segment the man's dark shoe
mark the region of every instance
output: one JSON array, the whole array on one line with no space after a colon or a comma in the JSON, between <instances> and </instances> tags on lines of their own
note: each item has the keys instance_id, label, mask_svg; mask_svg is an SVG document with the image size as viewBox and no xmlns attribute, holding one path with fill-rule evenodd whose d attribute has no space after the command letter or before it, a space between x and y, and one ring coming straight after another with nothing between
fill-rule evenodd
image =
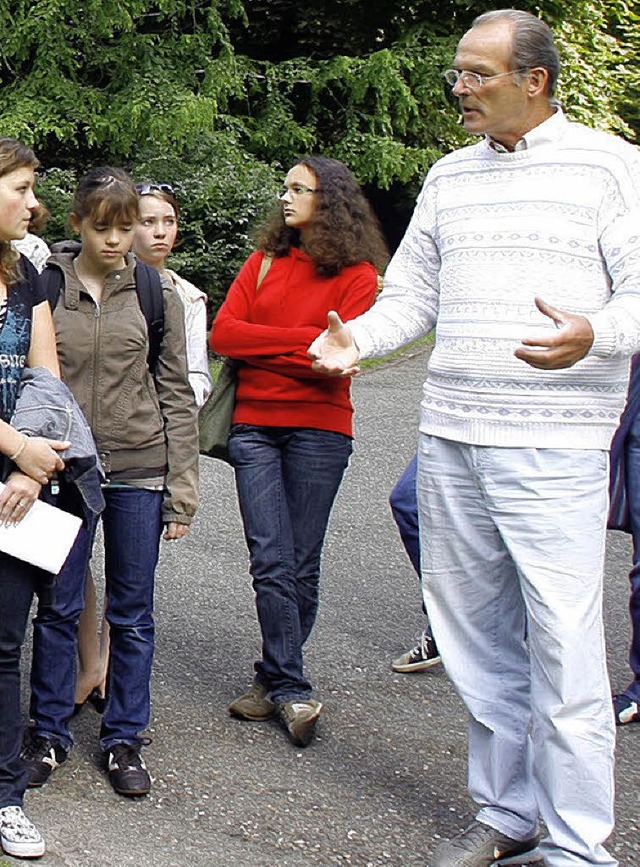
<instances>
[{"instance_id":1,"label":"man's dark shoe","mask_svg":"<svg viewBox=\"0 0 640 867\"><path fill-rule=\"evenodd\" d=\"M140 745L132 745L124 743L118 743L105 752L109 779L115 791L119 794L131 797L146 795L151 790L151 779L140 753Z\"/></svg>"},{"instance_id":2,"label":"man's dark shoe","mask_svg":"<svg viewBox=\"0 0 640 867\"><path fill-rule=\"evenodd\" d=\"M508 867L516 867L516 865L536 865L544 860L538 846L541 836L537 835L524 841L515 840L503 834L492 827L474 820L463 832L440 845L431 862L431 867Z\"/></svg>"},{"instance_id":3,"label":"man's dark shoe","mask_svg":"<svg viewBox=\"0 0 640 867\"><path fill-rule=\"evenodd\" d=\"M27 767L28 775L27 786L32 787L39 787L46 783L52 772L68 759L68 753L58 741L29 732L21 757Z\"/></svg>"}]
</instances>

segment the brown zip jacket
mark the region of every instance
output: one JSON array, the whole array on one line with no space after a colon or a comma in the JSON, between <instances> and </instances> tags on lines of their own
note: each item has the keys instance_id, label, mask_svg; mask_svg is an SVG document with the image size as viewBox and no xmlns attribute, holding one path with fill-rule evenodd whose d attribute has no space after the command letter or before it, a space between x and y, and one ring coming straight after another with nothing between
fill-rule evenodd
<instances>
[{"instance_id":1,"label":"brown zip jacket","mask_svg":"<svg viewBox=\"0 0 640 867\"><path fill-rule=\"evenodd\" d=\"M55 253L48 259L48 265L62 270L64 284L54 311L57 346L63 380L72 391L92 430L107 479L120 482L165 484L162 521L189 524L198 506L198 448L197 409L187 375L186 346L182 303L169 281L161 276L164 305L164 334L154 376L147 364L148 344L147 325L137 297L134 278L135 258L129 253L125 268L107 275L99 306L83 287L73 268L74 253Z\"/></svg>"}]
</instances>

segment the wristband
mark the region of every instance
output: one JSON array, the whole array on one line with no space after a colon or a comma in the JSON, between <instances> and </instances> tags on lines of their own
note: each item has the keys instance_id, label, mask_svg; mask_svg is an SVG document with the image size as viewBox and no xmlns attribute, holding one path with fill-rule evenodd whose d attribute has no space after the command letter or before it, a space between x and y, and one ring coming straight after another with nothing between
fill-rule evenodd
<instances>
[{"instance_id":1,"label":"wristband","mask_svg":"<svg viewBox=\"0 0 640 867\"><path fill-rule=\"evenodd\" d=\"M15 453L9 456L9 460L15 462L20 456L23 452L28 442L28 438L26 434L22 434L23 438L21 443Z\"/></svg>"}]
</instances>

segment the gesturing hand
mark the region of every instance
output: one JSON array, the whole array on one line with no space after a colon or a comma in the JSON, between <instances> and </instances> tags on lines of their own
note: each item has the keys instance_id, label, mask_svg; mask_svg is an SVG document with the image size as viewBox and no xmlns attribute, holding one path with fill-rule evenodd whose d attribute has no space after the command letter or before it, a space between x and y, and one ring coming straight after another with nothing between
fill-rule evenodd
<instances>
[{"instance_id":1,"label":"gesturing hand","mask_svg":"<svg viewBox=\"0 0 640 867\"><path fill-rule=\"evenodd\" d=\"M309 347L307 353L313 361L312 368L315 372L321 373L331 376L351 376L358 373L360 369L357 365L359 357L359 352L349 328L342 321L336 311L330 311L327 317L328 327Z\"/></svg>"},{"instance_id":2,"label":"gesturing hand","mask_svg":"<svg viewBox=\"0 0 640 867\"><path fill-rule=\"evenodd\" d=\"M534 367L541 369L559 369L569 367L586 356L593 343L594 337L592 328L586 317L565 312L546 303L537 296L535 302L539 311L553 320L558 331L538 337L523 338L522 343L523 347L545 347L540 349L518 348L514 353L516 357Z\"/></svg>"}]
</instances>

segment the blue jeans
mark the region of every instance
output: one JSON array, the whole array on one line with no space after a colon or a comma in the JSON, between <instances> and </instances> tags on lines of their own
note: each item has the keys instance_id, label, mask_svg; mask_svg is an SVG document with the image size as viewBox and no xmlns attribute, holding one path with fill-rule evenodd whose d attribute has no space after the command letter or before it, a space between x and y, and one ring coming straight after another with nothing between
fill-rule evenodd
<instances>
[{"instance_id":1,"label":"blue jeans","mask_svg":"<svg viewBox=\"0 0 640 867\"><path fill-rule=\"evenodd\" d=\"M633 564L630 573L630 612L632 632L629 663L635 677L624 693L636 702L640 702L640 412L634 418L625 443L624 457L630 520L633 544Z\"/></svg>"},{"instance_id":2,"label":"blue jeans","mask_svg":"<svg viewBox=\"0 0 640 867\"><path fill-rule=\"evenodd\" d=\"M309 698L311 685L304 675L302 650L315 622L318 603L321 552L331 509L352 451L352 441L347 435L315 429L251 426L242 424L232 426L228 449L234 466L239 501L250 558L250 566L262 639L262 659L255 663L256 678L270 689L275 702Z\"/></svg>"},{"instance_id":3,"label":"blue jeans","mask_svg":"<svg viewBox=\"0 0 640 867\"><path fill-rule=\"evenodd\" d=\"M396 483L390 495L389 500L392 513L400 534L403 545L410 560L419 578L421 573L420 568L420 547L418 509L416 489L417 459L416 453Z\"/></svg>"},{"instance_id":4,"label":"blue jeans","mask_svg":"<svg viewBox=\"0 0 640 867\"><path fill-rule=\"evenodd\" d=\"M20 700L20 657L36 580L36 570L26 564L0 553L0 807L11 806L21 806L26 785L26 774L24 766L19 756L22 745L22 726Z\"/></svg>"},{"instance_id":5,"label":"blue jeans","mask_svg":"<svg viewBox=\"0 0 640 867\"><path fill-rule=\"evenodd\" d=\"M104 751L117 743L140 743L139 733L148 725L150 714L150 680L154 649L153 593L162 524L161 510L162 492L130 488L105 488L106 507L102 514L105 552L105 584L108 601L106 616L110 629L110 651L106 703L100 734L101 747ZM59 576L53 605L40 604L34 623L34 631L30 713L34 733L58 740L68 750L74 742L68 726L74 708L78 619L84 606L85 579L96 527L95 521L83 528Z\"/></svg>"},{"instance_id":6,"label":"blue jeans","mask_svg":"<svg viewBox=\"0 0 640 867\"><path fill-rule=\"evenodd\" d=\"M416 485L417 467L417 453L412 459L396 483L389 497L390 507L406 552L418 576L419 581L421 581L419 525ZM431 626L427 626L426 633L432 638ZM423 612L427 617L427 611L423 600L422 607Z\"/></svg>"}]
</instances>

